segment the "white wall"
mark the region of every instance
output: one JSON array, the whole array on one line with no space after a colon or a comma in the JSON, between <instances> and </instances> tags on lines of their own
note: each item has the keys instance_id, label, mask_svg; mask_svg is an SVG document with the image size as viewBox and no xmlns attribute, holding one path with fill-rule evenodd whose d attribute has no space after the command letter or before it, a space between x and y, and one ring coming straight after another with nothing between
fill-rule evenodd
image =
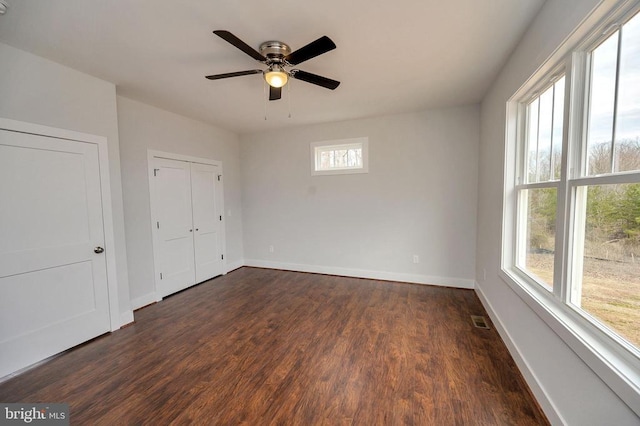
<instances>
[{"instance_id":1,"label":"white wall","mask_svg":"<svg viewBox=\"0 0 640 426\"><path fill-rule=\"evenodd\" d=\"M515 92L543 63L599 2L595 0L547 0L540 12L482 103L481 118L480 168L478 189L477 264L478 291L509 348L543 408L554 424L583 425L616 425L639 424L640 420L600 379L518 296L499 276L501 244L501 224L503 201L503 173L505 148L506 102ZM486 269L486 280L481 279Z\"/></svg>"},{"instance_id":2,"label":"white wall","mask_svg":"<svg viewBox=\"0 0 640 426\"><path fill-rule=\"evenodd\" d=\"M154 273L147 154L150 149L222 161L224 188L226 246L225 258L228 266L241 266L243 257L241 212L240 149L238 136L234 133L120 96L117 99L123 186L131 299L133 308L138 308L156 300L154 278Z\"/></svg>"},{"instance_id":3,"label":"white wall","mask_svg":"<svg viewBox=\"0 0 640 426\"><path fill-rule=\"evenodd\" d=\"M121 315L120 322L124 324L133 320L129 298L129 293L124 225L117 115L116 110L116 90L114 85L21 50L0 43L0 117L103 136L107 138L110 169L110 182L114 228L119 307Z\"/></svg>"},{"instance_id":4,"label":"white wall","mask_svg":"<svg viewBox=\"0 0 640 426\"><path fill-rule=\"evenodd\" d=\"M251 265L458 286L472 286L474 277L476 218L477 164L479 133L479 106L468 107L432 110L424 112L307 126L271 132L242 135L243 218L245 261ZM369 174L310 176L310 142L349 138L369 136ZM419 255L420 263L412 263L413 254ZM274 253L269 252L269 245L274 245Z\"/></svg>"}]
</instances>

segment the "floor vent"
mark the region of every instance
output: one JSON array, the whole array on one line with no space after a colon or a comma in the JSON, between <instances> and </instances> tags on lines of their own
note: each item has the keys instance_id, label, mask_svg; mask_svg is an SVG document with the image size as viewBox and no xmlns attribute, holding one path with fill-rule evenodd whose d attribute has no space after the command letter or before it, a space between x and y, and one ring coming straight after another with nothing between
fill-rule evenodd
<instances>
[{"instance_id":1,"label":"floor vent","mask_svg":"<svg viewBox=\"0 0 640 426\"><path fill-rule=\"evenodd\" d=\"M481 316L471 315L471 318L473 323L476 328L485 329L490 329L486 320L485 317Z\"/></svg>"}]
</instances>

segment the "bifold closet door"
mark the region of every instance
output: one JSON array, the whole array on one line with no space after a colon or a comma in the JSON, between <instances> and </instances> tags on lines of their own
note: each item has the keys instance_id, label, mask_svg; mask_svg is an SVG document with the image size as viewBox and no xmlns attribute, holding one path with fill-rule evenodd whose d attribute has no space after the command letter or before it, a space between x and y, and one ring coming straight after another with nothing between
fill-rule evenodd
<instances>
[{"instance_id":1,"label":"bifold closet door","mask_svg":"<svg viewBox=\"0 0 640 426\"><path fill-rule=\"evenodd\" d=\"M208 164L191 163L192 204L193 213L196 282L201 282L223 273L223 266L221 248L220 231L222 218L219 204L217 187L219 174L217 166Z\"/></svg>"},{"instance_id":2,"label":"bifold closet door","mask_svg":"<svg viewBox=\"0 0 640 426\"><path fill-rule=\"evenodd\" d=\"M157 289L161 298L223 273L224 266L222 256L222 223L220 167L216 165L161 158L155 158L153 162L153 188L152 217L155 222L154 253Z\"/></svg>"},{"instance_id":3,"label":"bifold closet door","mask_svg":"<svg viewBox=\"0 0 640 426\"><path fill-rule=\"evenodd\" d=\"M154 210L152 214L155 220L155 230L157 234L155 251L156 269L160 275L159 285L157 289L161 297L166 296L196 283L195 274L192 213L190 163L186 162L166 159L156 159L154 163L155 170L154 183Z\"/></svg>"}]
</instances>

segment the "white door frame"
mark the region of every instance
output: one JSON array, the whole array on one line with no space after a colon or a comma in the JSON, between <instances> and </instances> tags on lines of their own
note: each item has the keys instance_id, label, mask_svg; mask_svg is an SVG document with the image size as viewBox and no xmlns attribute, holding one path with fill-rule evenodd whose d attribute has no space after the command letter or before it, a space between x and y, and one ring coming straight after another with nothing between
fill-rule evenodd
<instances>
[{"instance_id":1,"label":"white door frame","mask_svg":"<svg viewBox=\"0 0 640 426\"><path fill-rule=\"evenodd\" d=\"M224 183L224 173L221 161L204 158L172 153L156 150L148 149L147 161L148 167L149 190L150 198L150 221L152 237L154 270L154 285L156 297L156 302L162 299L158 290L160 278L160 271L157 258L157 248L159 244L157 233L153 228L154 224L152 215L155 210L154 199L153 195L155 190L154 169L154 159L158 158L213 165L218 167L221 175L221 183ZM223 217L223 221L220 232L221 242L221 253L226 256L226 219L225 221L224 195L222 190L220 196L220 211ZM224 276L227 272L227 259L223 258L222 270Z\"/></svg>"},{"instance_id":2,"label":"white door frame","mask_svg":"<svg viewBox=\"0 0 640 426\"><path fill-rule=\"evenodd\" d=\"M111 196L107 138L79 132L8 119L0 118L0 129L16 132L94 144L97 145L100 177L100 185L103 215L104 236L109 305L110 323L111 332L119 329L121 325L118 298L118 286L115 251L115 243Z\"/></svg>"}]
</instances>

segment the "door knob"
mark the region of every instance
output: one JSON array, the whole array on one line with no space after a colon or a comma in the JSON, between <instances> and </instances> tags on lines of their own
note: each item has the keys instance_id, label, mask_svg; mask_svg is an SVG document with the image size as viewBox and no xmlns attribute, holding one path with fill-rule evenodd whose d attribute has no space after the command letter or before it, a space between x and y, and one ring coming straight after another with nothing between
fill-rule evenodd
<instances>
[{"instance_id":1,"label":"door knob","mask_svg":"<svg viewBox=\"0 0 640 426\"><path fill-rule=\"evenodd\" d=\"M94 250L95 253L99 254L104 252L104 248L103 248L99 246L97 247L95 247Z\"/></svg>"}]
</instances>

